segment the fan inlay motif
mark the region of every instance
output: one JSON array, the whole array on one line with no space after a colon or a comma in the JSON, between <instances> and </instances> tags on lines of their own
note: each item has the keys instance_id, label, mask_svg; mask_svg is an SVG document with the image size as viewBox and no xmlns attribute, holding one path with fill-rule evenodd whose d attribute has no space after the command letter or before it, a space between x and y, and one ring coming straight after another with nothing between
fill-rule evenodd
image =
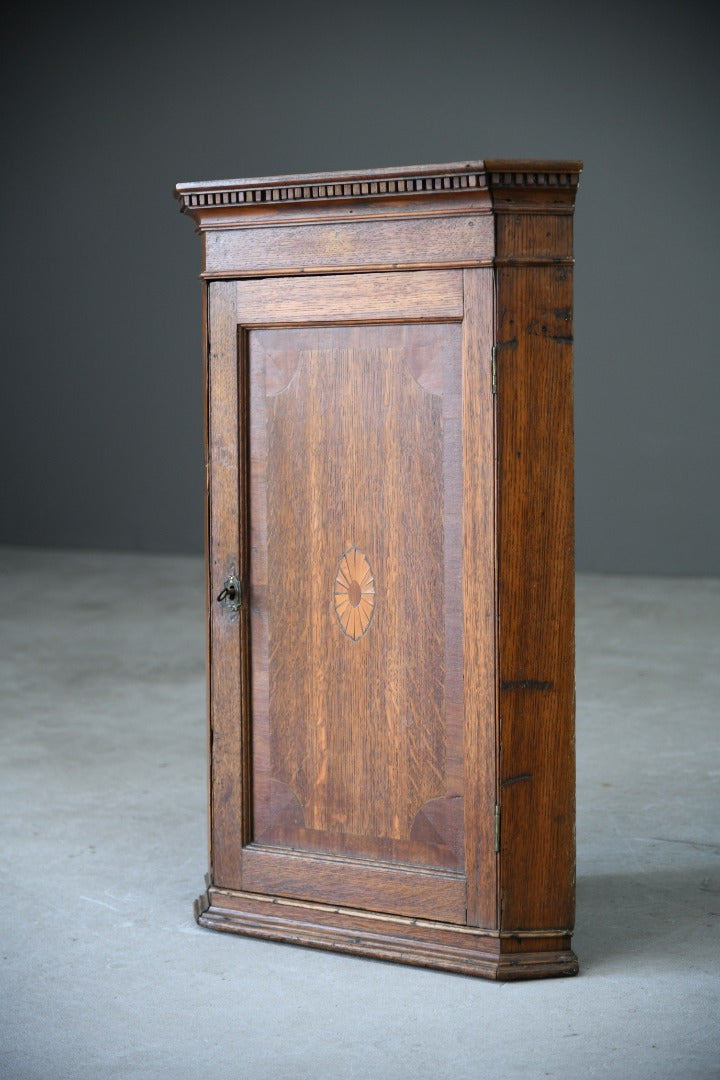
<instances>
[{"instance_id":1,"label":"fan inlay motif","mask_svg":"<svg viewBox=\"0 0 720 1080\"><path fill-rule=\"evenodd\" d=\"M353 547L343 554L336 576L334 598L335 609L342 631L355 642L365 634L372 620L375 604L375 586L374 577L366 555L358 547Z\"/></svg>"}]
</instances>

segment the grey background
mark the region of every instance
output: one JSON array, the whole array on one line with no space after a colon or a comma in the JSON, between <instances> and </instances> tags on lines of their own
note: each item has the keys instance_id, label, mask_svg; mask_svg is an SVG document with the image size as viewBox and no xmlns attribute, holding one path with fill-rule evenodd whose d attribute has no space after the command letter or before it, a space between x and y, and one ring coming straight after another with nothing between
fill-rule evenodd
<instances>
[{"instance_id":1,"label":"grey background","mask_svg":"<svg viewBox=\"0 0 720 1080\"><path fill-rule=\"evenodd\" d=\"M576 357L577 565L583 571L720 575L720 510L717 497L719 372L716 324L718 221L718 17L714 6L669 4L451 3L226 4L35 8L5 18L0 74L3 95L2 320L4 347L0 425L2 480L0 543L191 553L202 548L202 442L199 241L170 198L175 181L505 156L584 158L576 218Z\"/></svg>"}]
</instances>

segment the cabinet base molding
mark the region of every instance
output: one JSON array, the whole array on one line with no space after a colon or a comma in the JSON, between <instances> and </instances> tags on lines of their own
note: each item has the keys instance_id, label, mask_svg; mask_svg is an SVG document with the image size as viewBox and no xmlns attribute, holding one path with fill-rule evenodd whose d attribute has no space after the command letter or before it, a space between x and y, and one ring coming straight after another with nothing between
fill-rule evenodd
<instances>
[{"instance_id":1,"label":"cabinet base molding","mask_svg":"<svg viewBox=\"0 0 720 1080\"><path fill-rule=\"evenodd\" d=\"M576 975L579 961L570 947L571 934L561 931L520 931L516 933L477 929L289 899L209 887L195 903L195 919L202 927L291 944L313 947L503 981Z\"/></svg>"}]
</instances>

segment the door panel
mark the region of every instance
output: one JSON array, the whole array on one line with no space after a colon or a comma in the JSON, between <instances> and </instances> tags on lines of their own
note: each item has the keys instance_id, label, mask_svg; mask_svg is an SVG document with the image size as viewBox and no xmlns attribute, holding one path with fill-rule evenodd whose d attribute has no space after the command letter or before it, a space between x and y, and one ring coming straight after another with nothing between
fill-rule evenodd
<instances>
[{"instance_id":1,"label":"door panel","mask_svg":"<svg viewBox=\"0 0 720 1080\"><path fill-rule=\"evenodd\" d=\"M210 288L210 481L222 480L223 518L217 523L211 494L211 572L217 580L227 573L234 536L241 547L236 561L250 601L228 633L228 613L211 609L211 664L227 677L211 681L227 714L230 683L239 692L234 725L211 698L211 729L227 742L226 771L242 771L241 800L221 776L211 822L215 869L226 875L220 886L458 922L479 911L475 893L491 871L491 852L478 849L478 819L487 815L487 769L478 768L484 788L462 766L469 753L475 769L483 756L482 742L495 729L490 687L468 705L464 668L462 583L480 570L490 581L482 600L492 596L492 555L482 536L490 535L491 516L473 526L473 552L469 555L463 474L468 458L484 453L488 508L492 503L492 430L467 398L468 370L478 364L490 337L464 321L463 272L449 271L212 284ZM217 426L229 423L228 406L213 402L213 385L224 385L231 368L212 348L213 334L229 345L228 307L233 306L236 433L225 440ZM232 444L230 467L237 470L235 523L228 514L224 466ZM491 316L491 278L488 271L473 271L484 284L485 332ZM493 630L480 620L488 640L473 647L490 656ZM479 434L483 446L468 440L463 425ZM471 871L473 899L466 896L466 868Z\"/></svg>"},{"instance_id":2,"label":"door panel","mask_svg":"<svg viewBox=\"0 0 720 1080\"><path fill-rule=\"evenodd\" d=\"M254 841L419 865L462 868L462 731L446 729L446 705L452 714L461 703L460 581L456 561L460 511L459 458L459 324L252 330L249 341L252 484L250 512L252 552L268 552L250 563L253 657Z\"/></svg>"}]
</instances>

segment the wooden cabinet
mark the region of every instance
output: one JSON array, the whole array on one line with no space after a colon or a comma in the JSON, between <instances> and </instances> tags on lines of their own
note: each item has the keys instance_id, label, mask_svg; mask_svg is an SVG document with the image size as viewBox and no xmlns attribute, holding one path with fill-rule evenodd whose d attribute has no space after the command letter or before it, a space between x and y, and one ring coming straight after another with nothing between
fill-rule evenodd
<instances>
[{"instance_id":1,"label":"wooden cabinet","mask_svg":"<svg viewBox=\"0 0 720 1080\"><path fill-rule=\"evenodd\" d=\"M202 234L206 301L208 634L211 870L196 912L202 926L501 979L573 974L578 966L570 945L574 908L574 742L572 379L572 218L579 162L490 162L178 185L177 197Z\"/></svg>"}]
</instances>

